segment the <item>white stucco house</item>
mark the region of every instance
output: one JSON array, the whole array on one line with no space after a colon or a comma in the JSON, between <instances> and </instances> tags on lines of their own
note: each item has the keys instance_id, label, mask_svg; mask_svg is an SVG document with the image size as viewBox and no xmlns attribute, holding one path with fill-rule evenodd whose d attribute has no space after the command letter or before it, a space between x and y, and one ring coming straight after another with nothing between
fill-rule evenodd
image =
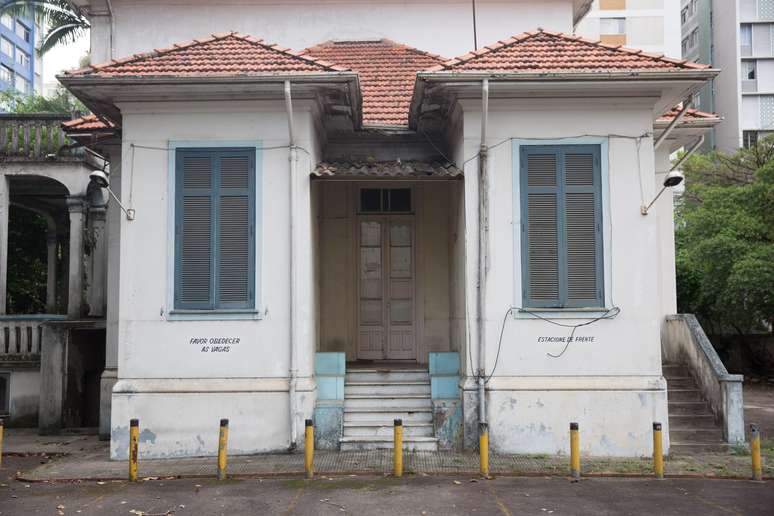
<instances>
[{"instance_id":1,"label":"white stucco house","mask_svg":"<svg viewBox=\"0 0 774 516\"><path fill-rule=\"evenodd\" d=\"M652 422L669 425L667 386L662 369L662 334L668 316L676 313L671 195L662 195L645 215L641 209L655 197L671 167L669 153L698 139L719 118L678 106L720 72L706 66L574 37L571 31L591 3L583 0L479 1L475 43L468 2L275 2L78 0L92 17L92 66L58 78L97 115L83 123L115 125L121 133L94 146L110 160L110 186L132 217L109 203L107 347L102 399L110 399L111 456L126 457L129 419L141 420L141 455L154 458L214 454L219 418L229 418L233 453L253 453L297 448L305 418L316 421L318 446L341 449L389 446L393 417L405 420L409 448L476 447L479 423L488 423L492 448L501 452L562 453L568 449L568 423L580 422L584 452L602 455L650 454Z\"/></svg>"}]
</instances>

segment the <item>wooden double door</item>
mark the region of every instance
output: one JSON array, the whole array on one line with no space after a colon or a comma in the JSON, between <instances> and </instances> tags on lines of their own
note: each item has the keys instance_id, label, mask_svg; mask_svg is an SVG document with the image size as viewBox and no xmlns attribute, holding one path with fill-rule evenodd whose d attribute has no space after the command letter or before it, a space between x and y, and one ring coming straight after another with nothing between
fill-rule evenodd
<instances>
[{"instance_id":1,"label":"wooden double door","mask_svg":"<svg viewBox=\"0 0 774 516\"><path fill-rule=\"evenodd\" d=\"M358 289L357 317L358 323L358 358L372 360L399 360L416 359L417 353L415 294L416 289L415 266L415 238L414 217L410 215L375 215L358 217L357 229Z\"/></svg>"}]
</instances>

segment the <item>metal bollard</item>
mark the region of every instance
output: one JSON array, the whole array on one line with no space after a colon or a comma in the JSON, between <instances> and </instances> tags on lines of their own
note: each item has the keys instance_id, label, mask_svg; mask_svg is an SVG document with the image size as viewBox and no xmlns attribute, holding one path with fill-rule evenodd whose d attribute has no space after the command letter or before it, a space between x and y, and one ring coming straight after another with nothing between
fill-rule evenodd
<instances>
[{"instance_id":1,"label":"metal bollard","mask_svg":"<svg viewBox=\"0 0 774 516\"><path fill-rule=\"evenodd\" d=\"M0 420L0 467L2 467L2 453L3 447L4 427L4 421L1 417Z\"/></svg>"},{"instance_id":2,"label":"metal bollard","mask_svg":"<svg viewBox=\"0 0 774 516\"><path fill-rule=\"evenodd\" d=\"M314 450L314 432L313 421L310 419L305 419L305 475L307 479L313 478Z\"/></svg>"},{"instance_id":3,"label":"metal bollard","mask_svg":"<svg viewBox=\"0 0 774 516\"><path fill-rule=\"evenodd\" d=\"M217 476L218 480L225 480L227 477L227 456L228 434L228 429L229 419L221 419L220 424L218 448L217 467Z\"/></svg>"},{"instance_id":4,"label":"metal bollard","mask_svg":"<svg viewBox=\"0 0 774 516\"><path fill-rule=\"evenodd\" d=\"M401 419L395 419L394 422L394 476L401 477L403 473L403 427Z\"/></svg>"},{"instance_id":5,"label":"metal bollard","mask_svg":"<svg viewBox=\"0 0 774 516\"><path fill-rule=\"evenodd\" d=\"M581 474L579 443L579 426L577 422L570 422L570 444L571 458L570 462L571 476L574 481L579 481Z\"/></svg>"},{"instance_id":6,"label":"metal bollard","mask_svg":"<svg viewBox=\"0 0 774 516\"><path fill-rule=\"evenodd\" d=\"M658 422L653 422L653 459L654 473L656 478L660 479L664 479L664 469L663 446L662 424Z\"/></svg>"},{"instance_id":7,"label":"metal bollard","mask_svg":"<svg viewBox=\"0 0 774 516\"><path fill-rule=\"evenodd\" d=\"M488 478L489 476L489 444L488 427L487 423L480 423L479 428L479 439L480 461L480 472L483 477Z\"/></svg>"},{"instance_id":8,"label":"metal bollard","mask_svg":"<svg viewBox=\"0 0 774 516\"><path fill-rule=\"evenodd\" d=\"M758 481L762 480L762 468L760 446L760 441L761 441L759 428L757 424L750 424L751 436L751 442L750 449L751 447L752 470L752 479Z\"/></svg>"},{"instance_id":9,"label":"metal bollard","mask_svg":"<svg viewBox=\"0 0 774 516\"><path fill-rule=\"evenodd\" d=\"M129 460L129 481L133 482L137 481L138 461L139 424L139 419L130 419Z\"/></svg>"}]
</instances>

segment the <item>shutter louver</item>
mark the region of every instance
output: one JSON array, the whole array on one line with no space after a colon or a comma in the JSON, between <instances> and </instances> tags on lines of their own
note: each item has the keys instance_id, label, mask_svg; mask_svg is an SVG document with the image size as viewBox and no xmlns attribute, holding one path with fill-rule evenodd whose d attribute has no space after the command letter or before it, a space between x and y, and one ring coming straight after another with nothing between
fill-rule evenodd
<instances>
[{"instance_id":1,"label":"shutter louver","mask_svg":"<svg viewBox=\"0 0 774 516\"><path fill-rule=\"evenodd\" d=\"M527 270L528 284L527 297L531 306L549 307L558 305L560 298L560 270L557 208L558 200L557 177L557 155L553 153L529 153L527 157L526 184L527 254Z\"/></svg>"},{"instance_id":2,"label":"shutter louver","mask_svg":"<svg viewBox=\"0 0 774 516\"><path fill-rule=\"evenodd\" d=\"M182 184L183 188L181 221L182 229L180 248L179 299L183 304L191 306L207 306L211 301L211 259L212 239L211 230L212 216L211 193L212 160L207 156L184 156L182 162Z\"/></svg>"}]
</instances>

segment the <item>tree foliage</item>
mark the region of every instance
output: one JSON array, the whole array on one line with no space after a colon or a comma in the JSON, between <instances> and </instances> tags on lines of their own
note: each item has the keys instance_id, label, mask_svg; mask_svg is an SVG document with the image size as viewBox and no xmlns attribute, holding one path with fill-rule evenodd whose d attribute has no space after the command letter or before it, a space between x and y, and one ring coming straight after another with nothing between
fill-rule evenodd
<instances>
[{"instance_id":1,"label":"tree foliage","mask_svg":"<svg viewBox=\"0 0 774 516\"><path fill-rule=\"evenodd\" d=\"M0 103L8 107L8 111L12 113L22 114L35 113L55 113L68 114L76 117L88 113L88 109L75 97L65 89L60 86L53 95L47 97L35 94L30 95L26 95L13 90L0 92Z\"/></svg>"},{"instance_id":2,"label":"tree foliage","mask_svg":"<svg viewBox=\"0 0 774 516\"><path fill-rule=\"evenodd\" d=\"M750 149L743 149L732 155L717 153L692 157L685 164L686 191L676 213L676 250L678 303L680 311L696 313L712 333L719 334L731 331L741 334L770 330L774 319L774 139L767 139Z\"/></svg>"},{"instance_id":3,"label":"tree foliage","mask_svg":"<svg viewBox=\"0 0 774 516\"><path fill-rule=\"evenodd\" d=\"M46 28L37 52L42 55L59 44L71 44L87 33L90 27L89 19L68 0L0 0L0 14L5 13L15 16L33 16L39 25Z\"/></svg>"},{"instance_id":4,"label":"tree foliage","mask_svg":"<svg viewBox=\"0 0 774 516\"><path fill-rule=\"evenodd\" d=\"M9 252L7 278L7 309L10 314L44 313L46 309L47 259L46 231L48 226L42 217L30 211L12 206L9 215L8 246Z\"/></svg>"}]
</instances>

